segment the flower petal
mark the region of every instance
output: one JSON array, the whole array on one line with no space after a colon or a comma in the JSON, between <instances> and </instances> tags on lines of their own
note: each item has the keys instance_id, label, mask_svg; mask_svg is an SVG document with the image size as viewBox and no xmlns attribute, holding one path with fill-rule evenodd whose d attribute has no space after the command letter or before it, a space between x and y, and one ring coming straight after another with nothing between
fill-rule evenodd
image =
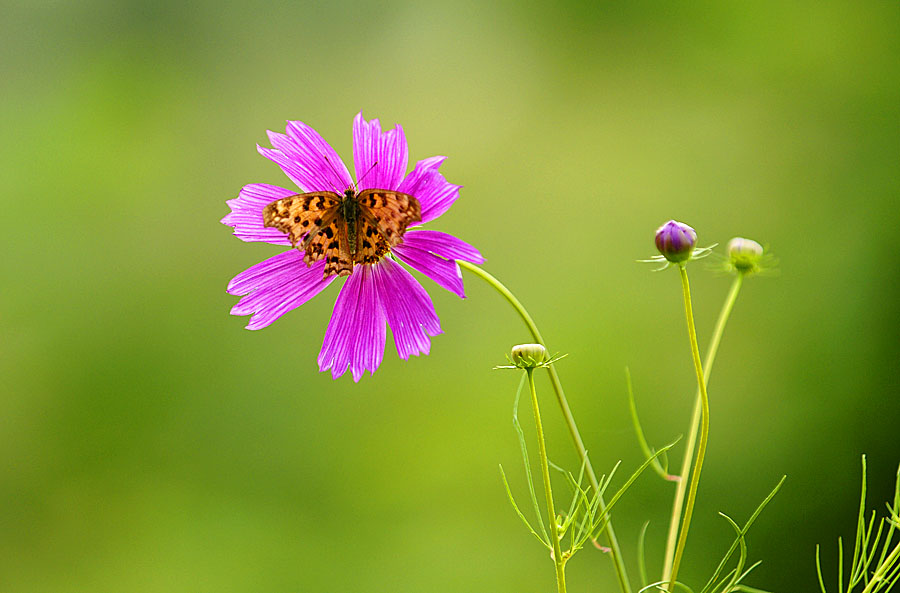
<instances>
[{"instance_id":1,"label":"flower petal","mask_svg":"<svg viewBox=\"0 0 900 593\"><path fill-rule=\"evenodd\" d=\"M484 263L484 258L477 249L459 238L443 232L432 230L409 230L403 237L403 246L429 251L446 259L467 261L478 264Z\"/></svg>"},{"instance_id":2,"label":"flower petal","mask_svg":"<svg viewBox=\"0 0 900 593\"><path fill-rule=\"evenodd\" d=\"M286 129L287 135L286 141L279 139L279 146L273 142L273 146L305 166L310 176L310 187L309 191L330 190L340 193L347 188L352 186L352 179L343 161L333 148L311 127L299 121L288 121Z\"/></svg>"},{"instance_id":3,"label":"flower petal","mask_svg":"<svg viewBox=\"0 0 900 593\"><path fill-rule=\"evenodd\" d=\"M234 295L245 295L231 310L232 315L253 315L246 329L260 329L267 326L287 312L305 303L330 284L335 277L323 278L325 261L321 260L308 267L303 262L302 255L298 250L292 249L268 259L247 269L239 274L229 283L228 292Z\"/></svg>"},{"instance_id":4,"label":"flower petal","mask_svg":"<svg viewBox=\"0 0 900 593\"><path fill-rule=\"evenodd\" d=\"M399 358L406 360L411 355L428 354L430 347L430 337L442 333L440 322L428 293L402 266L386 258L373 268L378 297L386 316L387 322L391 329Z\"/></svg>"},{"instance_id":5,"label":"flower petal","mask_svg":"<svg viewBox=\"0 0 900 593\"><path fill-rule=\"evenodd\" d=\"M408 165L408 147L402 128L397 124L394 129L382 133L378 118L366 123L361 112L354 118L353 131L354 161L357 180L357 189L361 190L371 188L396 190L403 179Z\"/></svg>"},{"instance_id":6,"label":"flower petal","mask_svg":"<svg viewBox=\"0 0 900 593\"><path fill-rule=\"evenodd\" d=\"M435 156L418 162L413 170L403 180L398 187L399 191L415 196L421 205L422 215L422 223L435 219L447 211L459 196L459 190L462 186L451 184L439 173L438 169L447 157Z\"/></svg>"},{"instance_id":7,"label":"flower petal","mask_svg":"<svg viewBox=\"0 0 900 593\"><path fill-rule=\"evenodd\" d=\"M308 188L305 170L294 161L280 151L275 149L270 149L257 145L257 149L260 154L277 164L282 170L300 189L302 193L307 192Z\"/></svg>"},{"instance_id":8,"label":"flower petal","mask_svg":"<svg viewBox=\"0 0 900 593\"><path fill-rule=\"evenodd\" d=\"M286 175L304 192L325 190L340 193L352 185L352 181L343 162L331 146L314 130L302 122L289 121L287 125L288 136L269 131L268 135L273 149L257 146L258 151L264 156L279 165Z\"/></svg>"},{"instance_id":9,"label":"flower petal","mask_svg":"<svg viewBox=\"0 0 900 593\"><path fill-rule=\"evenodd\" d=\"M322 349L318 357L320 371L331 369L333 378L337 378L344 374L349 365L354 381L358 382L367 369L373 374L382 361L386 339L386 318L377 296L371 265L358 265L343 286L337 299L325 336Z\"/></svg>"},{"instance_id":10,"label":"flower petal","mask_svg":"<svg viewBox=\"0 0 900 593\"><path fill-rule=\"evenodd\" d=\"M460 269L456 262L445 259L425 250L403 244L392 249L392 253L402 261L430 278L444 288L456 294L461 298L466 298Z\"/></svg>"},{"instance_id":11,"label":"flower petal","mask_svg":"<svg viewBox=\"0 0 900 593\"><path fill-rule=\"evenodd\" d=\"M297 194L296 190L287 189L267 184L249 184L242 188L238 197L226 202L231 209L231 213L225 216L221 222L234 228L234 235L244 241L253 242L266 242L279 245L291 245L287 235L276 229L264 227L262 211L270 203L281 198Z\"/></svg>"}]
</instances>

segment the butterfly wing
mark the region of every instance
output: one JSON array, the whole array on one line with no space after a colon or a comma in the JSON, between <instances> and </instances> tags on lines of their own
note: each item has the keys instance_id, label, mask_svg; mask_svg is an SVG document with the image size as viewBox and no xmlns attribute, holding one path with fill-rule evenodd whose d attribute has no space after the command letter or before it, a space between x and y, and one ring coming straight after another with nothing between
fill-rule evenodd
<instances>
[{"instance_id":1,"label":"butterfly wing","mask_svg":"<svg viewBox=\"0 0 900 593\"><path fill-rule=\"evenodd\" d=\"M333 192L326 191L300 194L283 198L267 205L263 211L264 227L273 227L288 235L291 242L294 247L303 240L313 238L322 228L328 224L328 220L333 217L341 201L340 196Z\"/></svg>"},{"instance_id":2,"label":"butterfly wing","mask_svg":"<svg viewBox=\"0 0 900 593\"><path fill-rule=\"evenodd\" d=\"M364 213L358 219L357 223L356 242L353 258L356 263L371 264L377 263L390 249L390 245L387 240L381 233L375 223L368 214Z\"/></svg>"},{"instance_id":3,"label":"butterfly wing","mask_svg":"<svg viewBox=\"0 0 900 593\"><path fill-rule=\"evenodd\" d=\"M323 258L327 261L324 270L324 278L336 274L344 276L351 274L354 262L350 250L347 229L347 223L336 210L334 215L322 229L311 239L303 259L309 266L313 262Z\"/></svg>"},{"instance_id":4,"label":"butterfly wing","mask_svg":"<svg viewBox=\"0 0 900 593\"><path fill-rule=\"evenodd\" d=\"M367 189L358 195L361 214L357 235L356 257L375 257L376 261L389 249L399 244L402 240L402 236L409 225L421 221L421 208L417 199L411 195L391 190Z\"/></svg>"},{"instance_id":5,"label":"butterfly wing","mask_svg":"<svg viewBox=\"0 0 900 593\"><path fill-rule=\"evenodd\" d=\"M263 211L264 226L273 227L287 234L293 246L305 252L304 261L308 266L322 259L326 260L324 276L349 275L356 263L375 264L394 246L399 244L407 227L421 220L421 210L418 200L412 195L390 190L368 189L355 196L360 214L347 215L356 220L345 220L341 206L343 198L331 191L305 193L286 197L269 204ZM354 225L353 229L348 229L348 225Z\"/></svg>"}]
</instances>

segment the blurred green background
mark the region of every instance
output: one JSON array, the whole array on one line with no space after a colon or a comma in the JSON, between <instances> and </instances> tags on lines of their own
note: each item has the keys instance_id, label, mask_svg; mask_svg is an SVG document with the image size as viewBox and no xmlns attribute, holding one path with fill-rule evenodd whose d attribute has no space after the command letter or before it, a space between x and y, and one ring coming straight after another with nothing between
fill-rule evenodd
<instances>
[{"instance_id":1,"label":"blurred green background","mask_svg":"<svg viewBox=\"0 0 900 593\"><path fill-rule=\"evenodd\" d=\"M719 510L742 522L784 473L789 481L750 534L751 555L764 561L748 584L781 592L815 589L814 545L822 542L828 575L835 575L836 537L853 535L861 453L870 455L870 507L884 508L900 458L898 198L900 194L900 11L896 2L498 3L465 2L287 3L3 2L0 23L0 174L3 179L0 310L0 591L24 592L552 591L553 566L507 505L496 465L503 463L519 496L526 497L510 412L517 376L490 369L528 335L509 307L488 286L469 276L464 301L425 281L445 328L428 356L399 361L390 343L381 369L358 384L317 372L315 360L338 288L334 287L259 333L245 331L224 288L235 274L281 249L238 241L219 221L244 183L291 183L254 148L291 118L312 124L351 163L351 120L358 111L407 131L411 161L443 153L447 179L465 186L456 205L431 227L457 234L483 250L492 271L529 307L553 350L570 353L558 369L598 471L622 459L624 472L642 461L627 416L623 368L630 365L647 436L657 446L686 431L694 387L676 273L654 273L634 260L653 255L652 232L669 217L693 224L703 245L743 235L770 245L780 258L780 274L746 282L713 374L711 442L682 577L701 586L732 538ZM650 519L647 552L650 574L658 575L672 486L647 473L624 502L615 520L634 582L636 533ZM730 281L698 264L691 269L701 347L705 345ZM611 563L596 550L585 550L568 565L571 591L616 591ZM546 382L540 385L552 458L573 470L578 465Z\"/></svg>"}]
</instances>

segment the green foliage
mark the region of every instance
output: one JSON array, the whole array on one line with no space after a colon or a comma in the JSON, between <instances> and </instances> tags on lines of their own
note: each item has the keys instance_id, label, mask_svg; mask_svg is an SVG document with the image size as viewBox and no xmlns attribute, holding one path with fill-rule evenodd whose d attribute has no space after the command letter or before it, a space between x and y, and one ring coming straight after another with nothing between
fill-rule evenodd
<instances>
[{"instance_id":1,"label":"green foliage","mask_svg":"<svg viewBox=\"0 0 900 593\"><path fill-rule=\"evenodd\" d=\"M747 551L745 537L749 529L763 510L779 491L787 476L783 476L776 486L754 511L743 527L739 527L731 518L721 512L720 515L725 518L736 532L736 538L720 562L717 568L700 593L728 593L741 590L741 582L760 562L755 563L745 570ZM739 549L739 556L737 564L733 569L723 575L724 570L736 549Z\"/></svg>"},{"instance_id":2,"label":"green foliage","mask_svg":"<svg viewBox=\"0 0 900 593\"><path fill-rule=\"evenodd\" d=\"M560 542L568 537L568 549L562 552L566 562L589 541L595 541L607 526L609 522L611 510L640 475L662 455L677 443L678 439L652 454L631 475L606 504L604 510L600 510L601 502L619 466L618 462L608 475L601 476L598 487L595 492L589 485L585 485L586 459L582 464L576 476L551 462L551 467L564 475L572 495L566 513L548 520L556 520ZM519 402L526 376L524 374L516 393L513 410L513 422L519 442L531 502L540 533L532 525L518 505L508 483L504 469L500 467L501 477L510 502L517 515L523 522L531 534L551 551L552 546L536 494L524 432L518 418Z\"/></svg>"},{"instance_id":3,"label":"green foliage","mask_svg":"<svg viewBox=\"0 0 900 593\"><path fill-rule=\"evenodd\" d=\"M853 556L850 566L850 571L845 588L843 577L843 543L841 538L838 539L838 574L837 583L839 593L851 593L857 587L862 585L862 593L890 592L900 578L900 541L892 546L892 540L900 529L900 467L898 470L893 503L887 505L888 516L878 521L878 527L873 536L876 514L873 509L870 519L866 521L865 503L867 482L866 471L866 457L862 456L862 483ZM816 549L816 564L819 583L822 593L827 593L821 568L819 545ZM882 534L884 539L878 552Z\"/></svg>"},{"instance_id":4,"label":"green foliage","mask_svg":"<svg viewBox=\"0 0 900 593\"><path fill-rule=\"evenodd\" d=\"M742 528L725 513L719 513L732 527L736 535L735 539L702 589L699 593L731 593L741 591L748 593L767 593L761 590L746 586L742 582L750 572L756 568L762 561L758 561L746 568L747 557L746 534L763 510L771 501L780 489L786 479L785 475L767 496L757 507ZM639 539L639 562L642 578L642 582L646 583L646 568L644 564L643 544L646 527L645 523ZM654 590L665 591L668 583L660 580L642 587L639 592ZM738 558L736 565L725 573L726 567L737 550ZM681 582L676 582L674 587L692 593L693 589Z\"/></svg>"}]
</instances>

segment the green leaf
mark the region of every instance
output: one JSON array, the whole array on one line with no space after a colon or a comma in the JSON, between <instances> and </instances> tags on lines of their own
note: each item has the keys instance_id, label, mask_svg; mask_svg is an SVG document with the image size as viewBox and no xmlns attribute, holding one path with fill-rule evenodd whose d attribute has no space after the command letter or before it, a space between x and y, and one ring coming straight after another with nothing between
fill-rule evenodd
<instances>
[{"instance_id":1,"label":"green leaf","mask_svg":"<svg viewBox=\"0 0 900 593\"><path fill-rule=\"evenodd\" d=\"M743 528L738 529L738 536L727 551L715 571L701 591L701 593L710 591L711 589L721 576L723 570L733 554L740 547L742 550L742 555L745 550L744 536L762 511L774 497L780 489L787 477L783 476L776 486L758 506L747 521ZM724 515L730 523L735 524L731 519ZM738 563L742 566L743 560Z\"/></svg>"},{"instance_id":2,"label":"green leaf","mask_svg":"<svg viewBox=\"0 0 900 593\"><path fill-rule=\"evenodd\" d=\"M821 569L820 552L820 547L818 544L816 547L816 563L818 579L820 587L822 593L828 593L824 584L823 577Z\"/></svg>"},{"instance_id":3,"label":"green leaf","mask_svg":"<svg viewBox=\"0 0 900 593\"><path fill-rule=\"evenodd\" d=\"M649 521L645 521L642 526L638 539L637 546L637 557L640 576L642 586L647 584L647 574L645 558L645 537L649 525Z\"/></svg>"},{"instance_id":4,"label":"green leaf","mask_svg":"<svg viewBox=\"0 0 900 593\"><path fill-rule=\"evenodd\" d=\"M647 442L639 420L634 397L632 381L629 368L625 367L626 383L630 412L635 433L641 448L644 453L646 459L654 458L652 465L655 472L665 480L669 481L670 477L668 473L667 460L664 465L655 459L652 451Z\"/></svg>"},{"instance_id":5,"label":"green leaf","mask_svg":"<svg viewBox=\"0 0 900 593\"><path fill-rule=\"evenodd\" d=\"M862 482L860 500L857 521L857 529L854 546L853 558L851 562L851 573L848 586L848 590L852 588L857 581L863 576L858 573L861 554L865 556L866 550L865 506L867 481L866 472L866 458L864 454L862 457ZM871 527L868 533L871 534Z\"/></svg>"},{"instance_id":6,"label":"green leaf","mask_svg":"<svg viewBox=\"0 0 900 593\"><path fill-rule=\"evenodd\" d=\"M540 528L545 540L549 543L550 539L545 527L536 495L524 433L518 418L518 409L520 398L526 379L526 374L523 373L515 398L513 412L513 421L518 437L524 465L529 492L532 502L533 508ZM550 520L556 520L551 517Z\"/></svg>"},{"instance_id":7,"label":"green leaf","mask_svg":"<svg viewBox=\"0 0 900 593\"><path fill-rule=\"evenodd\" d=\"M728 574L732 575L730 579L724 580L727 584L722 587L722 591L727 593L731 591L733 586L737 584L739 580L743 575L742 570L746 562L747 554L747 548L743 530L731 518L725 514L720 512L719 515L726 519L735 531L739 542L739 557L736 567Z\"/></svg>"},{"instance_id":8,"label":"green leaf","mask_svg":"<svg viewBox=\"0 0 900 593\"><path fill-rule=\"evenodd\" d=\"M663 592L667 591L669 582L665 581L658 581L640 588L637 593L643 593L655 588L659 591ZM693 593L693 590L688 586L680 581L676 581L673 586L689 593Z\"/></svg>"},{"instance_id":9,"label":"green leaf","mask_svg":"<svg viewBox=\"0 0 900 593\"><path fill-rule=\"evenodd\" d=\"M509 500L515 511L519 517L534 536L546 547L553 550L548 538L547 542L534 530L527 519L517 505L509 487L507 479L501 464L500 469L502 478Z\"/></svg>"},{"instance_id":10,"label":"green leaf","mask_svg":"<svg viewBox=\"0 0 900 593\"><path fill-rule=\"evenodd\" d=\"M744 585L737 585L732 591L739 591L747 593L771 593L764 590L751 587Z\"/></svg>"},{"instance_id":11,"label":"green leaf","mask_svg":"<svg viewBox=\"0 0 900 593\"><path fill-rule=\"evenodd\" d=\"M655 458L667 451L675 445L681 437L657 451L636 470L610 500L607 504L601 521L595 523L591 529L592 537L596 538L609 521L610 512L628 489L636 480L651 464ZM595 496L596 501L599 502L600 493ZM611 471L610 478L613 476ZM606 481L608 486L609 480Z\"/></svg>"}]
</instances>

